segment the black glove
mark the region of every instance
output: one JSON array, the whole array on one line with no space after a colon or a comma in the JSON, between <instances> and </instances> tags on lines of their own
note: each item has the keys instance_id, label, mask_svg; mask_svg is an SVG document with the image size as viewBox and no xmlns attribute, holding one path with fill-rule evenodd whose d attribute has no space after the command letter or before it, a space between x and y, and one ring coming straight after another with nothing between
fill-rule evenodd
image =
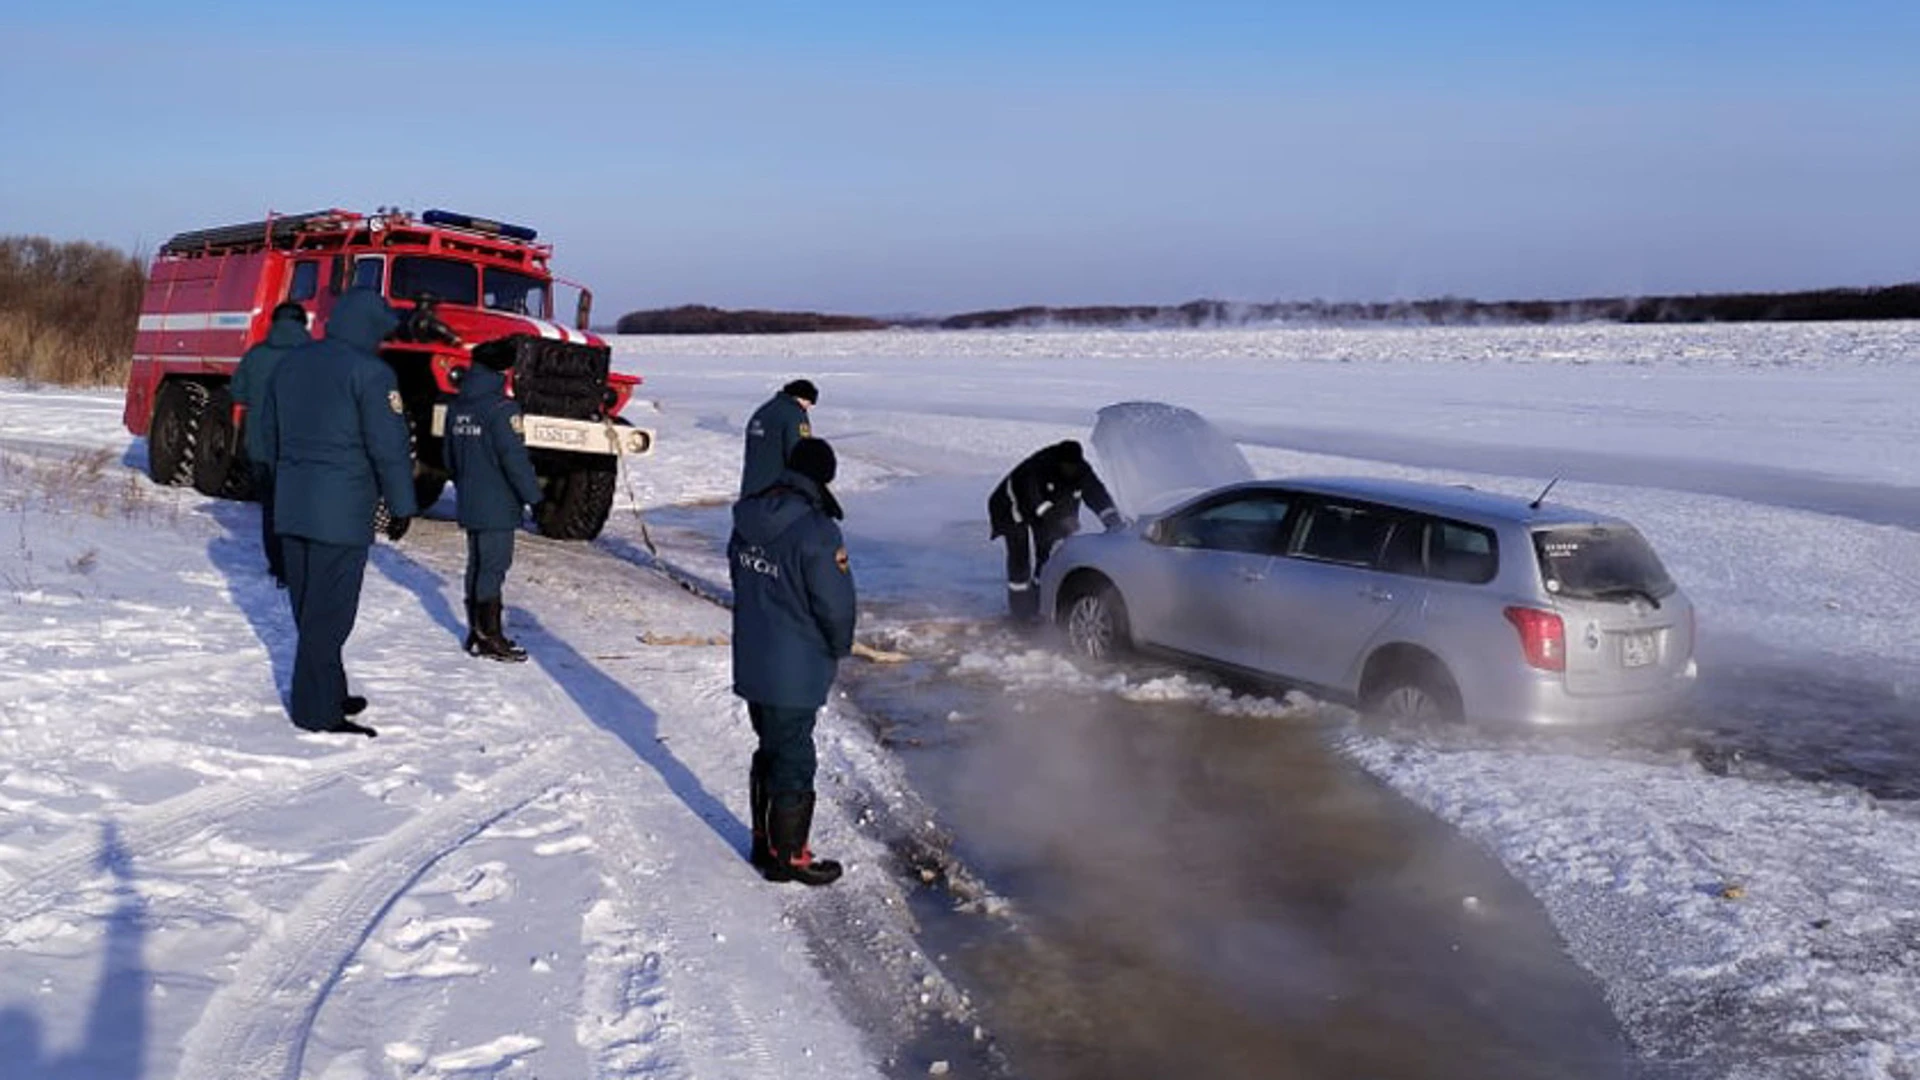
<instances>
[{"instance_id":1,"label":"black glove","mask_svg":"<svg viewBox=\"0 0 1920 1080\"><path fill-rule=\"evenodd\" d=\"M438 317L436 309L438 298L429 293L421 293L415 297L413 309L401 314L401 321L392 335L396 340L425 344L435 343L461 344L458 335Z\"/></svg>"},{"instance_id":2,"label":"black glove","mask_svg":"<svg viewBox=\"0 0 1920 1080\"><path fill-rule=\"evenodd\" d=\"M410 528L411 518L403 516L394 516L389 519L385 532L387 538L391 541L398 542L404 537Z\"/></svg>"},{"instance_id":3,"label":"black glove","mask_svg":"<svg viewBox=\"0 0 1920 1080\"><path fill-rule=\"evenodd\" d=\"M1125 528L1127 523L1117 510L1109 509L1098 515L1107 532L1119 531Z\"/></svg>"}]
</instances>

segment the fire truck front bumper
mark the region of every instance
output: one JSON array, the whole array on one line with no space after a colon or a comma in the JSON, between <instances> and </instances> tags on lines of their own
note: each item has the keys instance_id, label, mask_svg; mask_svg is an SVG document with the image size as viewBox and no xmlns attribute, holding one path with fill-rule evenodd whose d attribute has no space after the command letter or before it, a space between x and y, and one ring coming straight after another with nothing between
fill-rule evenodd
<instances>
[{"instance_id":1,"label":"fire truck front bumper","mask_svg":"<svg viewBox=\"0 0 1920 1080\"><path fill-rule=\"evenodd\" d=\"M548 416L522 415L523 441L531 449L602 455L646 456L652 452L655 436L650 429L612 424L605 421L574 420ZM435 437L443 437L445 433L446 405L435 405L430 430Z\"/></svg>"}]
</instances>

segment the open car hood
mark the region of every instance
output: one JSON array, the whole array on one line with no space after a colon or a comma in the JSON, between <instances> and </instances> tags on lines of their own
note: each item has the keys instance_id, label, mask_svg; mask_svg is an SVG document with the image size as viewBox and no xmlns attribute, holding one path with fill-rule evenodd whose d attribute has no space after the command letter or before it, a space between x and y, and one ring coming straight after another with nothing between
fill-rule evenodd
<instances>
[{"instance_id":1,"label":"open car hood","mask_svg":"<svg viewBox=\"0 0 1920 1080\"><path fill-rule=\"evenodd\" d=\"M1193 410L1156 402L1124 402L1100 408L1090 440L1099 459L1101 476L1124 516L1138 517L1162 512L1186 498L1217 487L1256 479L1254 472L1239 448L1213 425Z\"/></svg>"}]
</instances>

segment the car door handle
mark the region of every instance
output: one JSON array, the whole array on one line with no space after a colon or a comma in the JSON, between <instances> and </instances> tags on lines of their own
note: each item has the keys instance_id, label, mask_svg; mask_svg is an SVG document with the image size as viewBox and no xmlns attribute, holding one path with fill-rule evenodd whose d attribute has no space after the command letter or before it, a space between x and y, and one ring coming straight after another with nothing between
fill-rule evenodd
<instances>
[{"instance_id":1,"label":"car door handle","mask_svg":"<svg viewBox=\"0 0 1920 1080\"><path fill-rule=\"evenodd\" d=\"M1250 583L1262 581L1266 578L1264 572L1250 569L1243 568L1236 571L1236 576L1244 582Z\"/></svg>"},{"instance_id":2,"label":"car door handle","mask_svg":"<svg viewBox=\"0 0 1920 1080\"><path fill-rule=\"evenodd\" d=\"M1391 591L1374 587L1361 588L1359 595L1375 603L1386 603L1392 601L1394 595Z\"/></svg>"}]
</instances>

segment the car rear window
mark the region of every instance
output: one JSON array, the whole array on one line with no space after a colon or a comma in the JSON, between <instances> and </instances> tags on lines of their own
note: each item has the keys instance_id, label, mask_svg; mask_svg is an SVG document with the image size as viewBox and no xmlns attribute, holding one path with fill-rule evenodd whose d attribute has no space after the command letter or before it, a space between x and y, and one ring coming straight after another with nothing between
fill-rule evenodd
<instances>
[{"instance_id":1,"label":"car rear window","mask_svg":"<svg viewBox=\"0 0 1920 1080\"><path fill-rule=\"evenodd\" d=\"M1396 522L1378 565L1379 569L1396 574L1428 577L1444 581L1482 585L1495 577L1498 569L1498 549L1494 533L1481 527L1422 517L1411 517Z\"/></svg>"},{"instance_id":2,"label":"car rear window","mask_svg":"<svg viewBox=\"0 0 1920 1080\"><path fill-rule=\"evenodd\" d=\"M1447 581L1480 584L1492 580L1498 569L1498 552L1494 534L1486 529L1442 521L1433 521L1428 529L1428 571L1430 576Z\"/></svg>"},{"instance_id":3,"label":"car rear window","mask_svg":"<svg viewBox=\"0 0 1920 1080\"><path fill-rule=\"evenodd\" d=\"M1579 599L1626 600L1635 596L1662 597L1676 588L1651 546L1635 529L1621 524L1544 529L1533 534L1544 587L1554 595Z\"/></svg>"}]
</instances>

